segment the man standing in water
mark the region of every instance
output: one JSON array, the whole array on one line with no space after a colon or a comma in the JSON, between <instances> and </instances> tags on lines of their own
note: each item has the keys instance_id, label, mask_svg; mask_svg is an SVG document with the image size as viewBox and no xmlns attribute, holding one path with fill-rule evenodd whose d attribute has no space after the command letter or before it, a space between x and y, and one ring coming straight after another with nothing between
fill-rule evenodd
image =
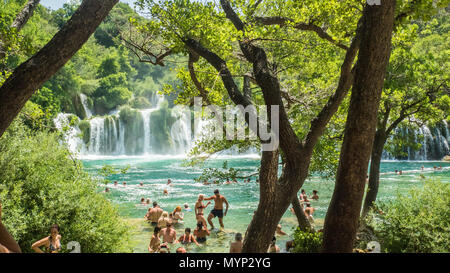
<instances>
[{"instance_id":1,"label":"man standing in water","mask_svg":"<svg viewBox=\"0 0 450 273\"><path fill-rule=\"evenodd\" d=\"M147 220L150 221L152 226L157 226L158 222L158 220L162 214L163 212L163 210L158 206L156 201L154 202L153 203L153 208L150 209L147 214Z\"/></svg>"},{"instance_id":2,"label":"man standing in water","mask_svg":"<svg viewBox=\"0 0 450 273\"><path fill-rule=\"evenodd\" d=\"M214 192L215 195L208 198L203 199L206 200L213 200L214 198L215 203L214 208L210 213L208 217L208 222L213 230L214 226L211 220L217 216L219 218L219 222L222 229L224 229L223 218L223 216L226 216L229 207L229 203L228 202L224 196L220 194L218 189L217 188ZM223 212L223 205L224 201L226 205L226 209L224 214Z\"/></svg>"}]
</instances>

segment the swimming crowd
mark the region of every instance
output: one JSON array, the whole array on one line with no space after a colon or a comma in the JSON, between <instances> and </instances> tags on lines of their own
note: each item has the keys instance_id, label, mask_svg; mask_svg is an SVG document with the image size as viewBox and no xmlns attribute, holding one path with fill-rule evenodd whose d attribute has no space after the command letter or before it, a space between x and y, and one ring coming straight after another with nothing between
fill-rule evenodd
<instances>
[{"instance_id":1,"label":"swimming crowd","mask_svg":"<svg viewBox=\"0 0 450 273\"><path fill-rule=\"evenodd\" d=\"M194 207L196 222L196 228L192 231L190 227L185 228L185 233L177 238L176 230L174 229L174 225L179 224L183 221L184 217L181 206L177 206L173 212L164 211L155 200L144 217L154 229L148 247L149 253L170 253L170 246L177 243L199 245L206 242L209 235L214 227L212 220L217 217L220 225L220 230L223 231L224 227L223 219L227 214L229 208L229 204L225 196L221 195L218 189L216 189L213 196L207 197L202 194L199 195ZM314 209L311 205L305 190L301 190L300 199L301 206L306 205L304 212L312 225L314 222L313 215ZM230 253L241 253L243 244L243 237L241 233L236 233L235 237L235 241L230 243ZM276 244L276 237L274 236L267 252L280 252L279 248ZM210 199L214 201L214 206L206 219L204 211L211 203ZM278 223L275 235L287 235L282 229L281 225ZM309 197L313 200L319 200L318 190L314 190L312 195ZM178 253L187 253L186 248L180 247L175 251ZM141 198L141 204L150 204L150 199ZM188 204L184 204L183 210L188 211L192 211ZM232 183L228 178L225 184L238 183L235 179ZM171 180L168 179L167 185L173 185ZM249 183L250 179L243 181ZM164 190L164 194L167 194L167 190ZM203 184L208 185L206 180ZM204 201L209 201L205 204L204 205ZM215 180L213 183L217 184ZM143 185L141 181L140 186ZM208 223L210 227L208 230Z\"/></svg>"}]
</instances>

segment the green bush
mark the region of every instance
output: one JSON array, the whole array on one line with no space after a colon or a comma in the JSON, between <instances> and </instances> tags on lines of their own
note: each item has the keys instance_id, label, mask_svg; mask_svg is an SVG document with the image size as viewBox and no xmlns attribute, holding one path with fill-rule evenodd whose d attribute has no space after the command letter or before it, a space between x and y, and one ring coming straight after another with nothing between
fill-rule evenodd
<instances>
[{"instance_id":1,"label":"green bush","mask_svg":"<svg viewBox=\"0 0 450 273\"><path fill-rule=\"evenodd\" d=\"M422 189L414 188L410 190L409 195L400 195L393 201L379 204L379 208L383 211L383 215L371 213L371 217L369 222L373 227L381 245L382 251L386 252L403 253L425 253L450 252L450 185L437 181L425 181L424 185Z\"/></svg>"},{"instance_id":2,"label":"green bush","mask_svg":"<svg viewBox=\"0 0 450 273\"><path fill-rule=\"evenodd\" d=\"M83 120L79 122L78 126L80 130L82 133L82 138L85 144L88 144L90 140L90 123L88 121L84 120Z\"/></svg>"},{"instance_id":3,"label":"green bush","mask_svg":"<svg viewBox=\"0 0 450 273\"><path fill-rule=\"evenodd\" d=\"M294 233L294 248L293 252L298 253L319 253L322 245L323 239L323 233L321 232L305 232L297 228L297 229Z\"/></svg>"},{"instance_id":4,"label":"green bush","mask_svg":"<svg viewBox=\"0 0 450 273\"><path fill-rule=\"evenodd\" d=\"M134 97L129 103L131 107L138 109L144 109L149 108L151 107L151 103L149 102L147 98L143 97Z\"/></svg>"},{"instance_id":5,"label":"green bush","mask_svg":"<svg viewBox=\"0 0 450 273\"><path fill-rule=\"evenodd\" d=\"M83 171L80 162L72 158L68 149L61 144L56 133L40 132L33 134L23 125L16 120L0 139L0 196L3 207L3 221L5 225L21 247L23 252L32 252L31 246L33 242L49 235L49 227L53 224L58 224L61 229L63 251L68 251L65 247L68 242L75 241L80 243L82 252L87 253L112 252L125 252L130 251L128 244L129 237L128 226L119 216L117 209L105 198L104 194L98 192L97 181L92 179L87 173Z\"/></svg>"}]
</instances>

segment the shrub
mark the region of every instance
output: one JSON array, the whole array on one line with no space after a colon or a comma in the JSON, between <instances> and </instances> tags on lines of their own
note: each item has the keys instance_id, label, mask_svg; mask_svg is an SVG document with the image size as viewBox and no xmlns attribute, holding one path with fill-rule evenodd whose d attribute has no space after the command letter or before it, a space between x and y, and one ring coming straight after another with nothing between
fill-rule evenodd
<instances>
[{"instance_id":1,"label":"shrub","mask_svg":"<svg viewBox=\"0 0 450 273\"><path fill-rule=\"evenodd\" d=\"M88 144L90 140L90 123L88 121L84 120L83 120L79 122L78 126L80 130L82 133L82 138L85 144Z\"/></svg>"},{"instance_id":2,"label":"shrub","mask_svg":"<svg viewBox=\"0 0 450 273\"><path fill-rule=\"evenodd\" d=\"M297 228L297 229L294 233L294 248L293 252L298 253L318 253L320 252L323 240L323 233L321 232L307 232L303 231L299 228Z\"/></svg>"},{"instance_id":3,"label":"shrub","mask_svg":"<svg viewBox=\"0 0 450 273\"><path fill-rule=\"evenodd\" d=\"M381 215L372 213L370 223L374 228L376 235L379 239L381 245L382 251L395 253L402 252L424 253L449 252L450 234L450 185L437 181L426 181L422 189L414 188L410 190L409 195L400 195L393 201L379 204L379 208L384 212Z\"/></svg>"},{"instance_id":4,"label":"shrub","mask_svg":"<svg viewBox=\"0 0 450 273\"><path fill-rule=\"evenodd\" d=\"M67 251L64 246L71 241L76 241L80 243L82 252L120 252L129 251L128 242L129 237L128 228L124 221L120 218L117 210L102 194L98 193L97 182L82 170L81 163L71 158L70 153L66 147L61 144L56 134L45 132L32 133L16 120L0 139L0 195L3 207L3 222L21 247L23 252L31 252L31 244L44 237L49 235L49 227L53 224L58 224L61 229L63 251Z\"/></svg>"}]
</instances>

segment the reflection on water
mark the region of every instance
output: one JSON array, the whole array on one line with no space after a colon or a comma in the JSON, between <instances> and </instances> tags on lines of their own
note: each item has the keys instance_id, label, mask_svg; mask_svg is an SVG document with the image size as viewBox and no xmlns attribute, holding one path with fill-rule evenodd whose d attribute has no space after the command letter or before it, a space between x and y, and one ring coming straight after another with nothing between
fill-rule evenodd
<instances>
[{"instance_id":1,"label":"reflection on water","mask_svg":"<svg viewBox=\"0 0 450 273\"><path fill-rule=\"evenodd\" d=\"M135 252L146 252L153 230L143 218L149 206L139 204L141 197L150 198L151 202L156 201L165 210L171 212L178 206L188 203L192 209L200 193L211 196L216 188L228 199L230 206L227 216L224 218L225 232L218 232L219 223L217 217L213 221L216 227L211 233L206 243L198 247L194 244L188 247L188 252L229 252L229 242L234 240L235 233L239 232L244 234L258 204L259 197L258 186L255 182L256 177L251 177L251 183L243 183L241 178L238 184L223 185L204 185L193 180L203 172L201 168L184 167L182 158L164 158L126 157L122 158L106 158L84 159L83 164L89 172L96 174L96 170L107 164L116 167L123 167L130 165L129 173L110 176L111 181L118 180L119 186L109 185L111 192L107 194L108 198L118 205L121 216L126 217L133 227L133 243ZM413 186L421 186L423 178L438 177L441 181L450 182L450 162L406 162L393 161L381 163L381 179L378 200L385 201L395 198L397 192L404 192ZM305 182L304 188L309 195L314 189L319 191L320 200L311 202L316 211L314 215L317 228L322 227L327 208L334 188L334 181L325 180L313 176ZM259 160L254 157L228 158L229 166L240 170L245 175L254 174L259 164ZM297 221L291 212L287 210L280 223L288 236L279 236L276 241L281 250L285 250L285 242L289 240ZM184 228L189 227L194 230L196 222L194 212L184 211L184 224L176 226L177 238L184 233ZM208 163L206 167L215 167L220 168L225 159L221 158ZM206 218L213 207L213 203L205 211ZM433 166L443 166L442 171L434 171ZM403 175L396 175L394 170L403 170ZM172 180L173 186L166 186L168 178ZM170 252L174 252L179 245L173 245ZM127 182L127 186L120 185L123 181ZM168 195L163 194L164 189L168 191ZM139 182L143 182L144 186L139 186ZM424 165L424 172L420 169ZM100 185L102 190L105 185Z\"/></svg>"}]
</instances>

